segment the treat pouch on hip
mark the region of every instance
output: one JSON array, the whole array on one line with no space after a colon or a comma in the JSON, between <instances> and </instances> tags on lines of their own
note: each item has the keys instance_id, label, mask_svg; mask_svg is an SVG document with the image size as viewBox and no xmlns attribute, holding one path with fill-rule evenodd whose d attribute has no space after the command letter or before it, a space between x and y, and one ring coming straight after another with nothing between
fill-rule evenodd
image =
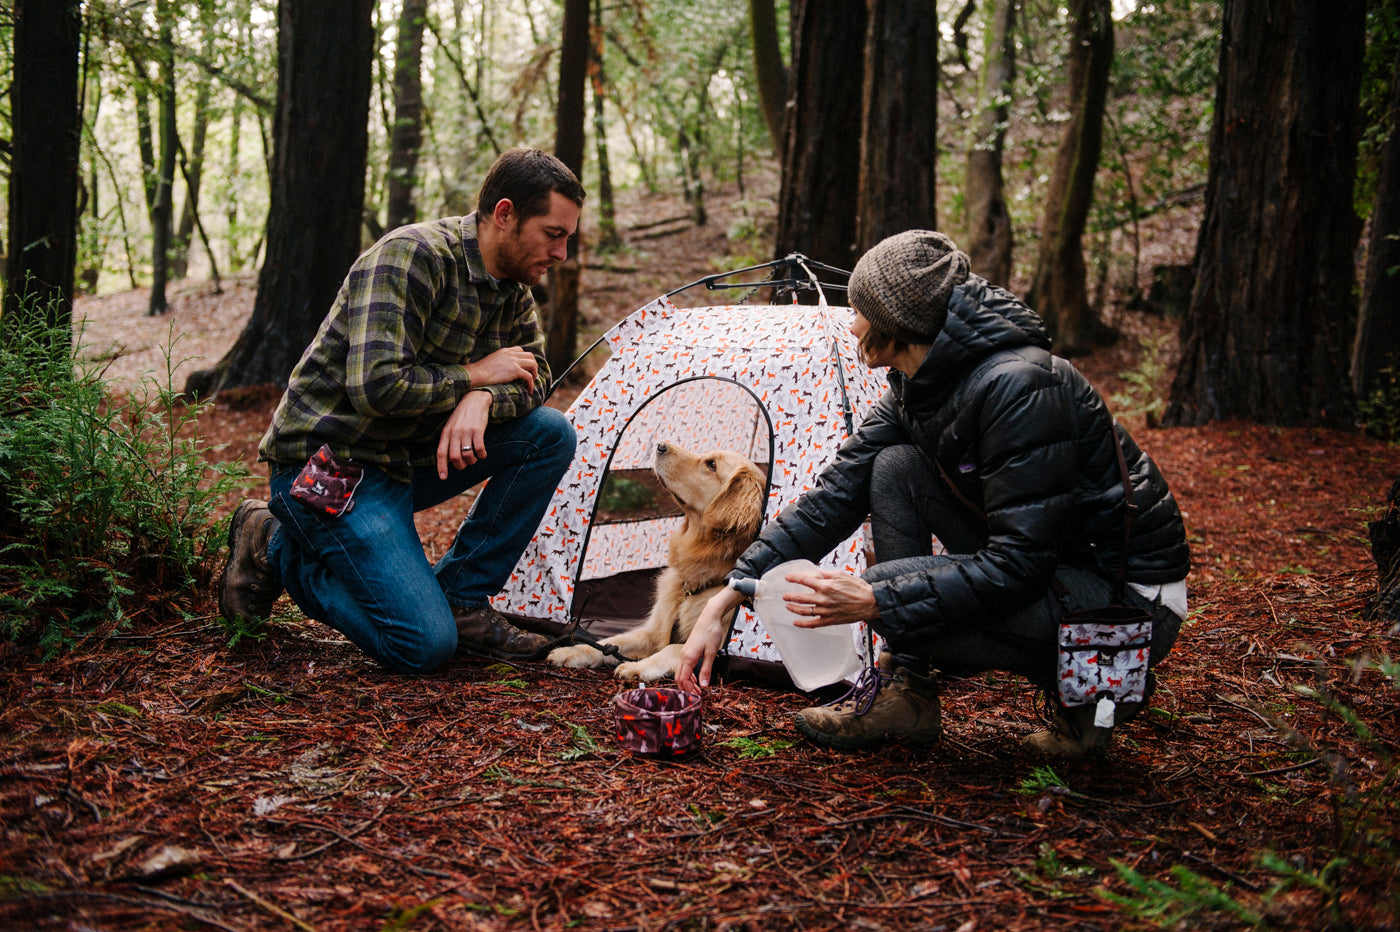
<instances>
[{"instance_id":1,"label":"treat pouch on hip","mask_svg":"<svg viewBox=\"0 0 1400 932\"><path fill-rule=\"evenodd\" d=\"M1146 689L1152 629L1151 614L1145 610L1124 606L1109 606L1067 613L1063 618L1059 628L1058 677L1059 696L1066 707L1075 707L1096 704L1106 698L1116 702L1142 702Z\"/></svg>"},{"instance_id":2,"label":"treat pouch on hip","mask_svg":"<svg viewBox=\"0 0 1400 932\"><path fill-rule=\"evenodd\" d=\"M354 493L363 476L363 470L360 466L337 459L328 446L323 444L312 456L292 483L291 496L309 509L328 517L337 518L349 512L354 504Z\"/></svg>"}]
</instances>

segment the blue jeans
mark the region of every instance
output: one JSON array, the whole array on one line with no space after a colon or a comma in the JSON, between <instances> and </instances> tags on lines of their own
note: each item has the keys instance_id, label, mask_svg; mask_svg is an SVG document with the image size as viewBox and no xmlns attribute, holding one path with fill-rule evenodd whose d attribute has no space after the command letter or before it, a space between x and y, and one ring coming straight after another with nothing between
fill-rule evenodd
<instances>
[{"instance_id":1,"label":"blue jeans","mask_svg":"<svg viewBox=\"0 0 1400 932\"><path fill-rule=\"evenodd\" d=\"M574 428L560 411L542 406L517 419L488 426L485 436L486 458L440 480L434 465L416 472L410 484L395 482L379 469L366 468L351 510L339 519L324 516L290 498L290 487L301 466L275 467L270 478L270 509L282 524L269 542L268 557L291 598L306 615L339 630L362 651L396 673L424 673L439 668L453 656L458 642L453 610L479 608L501 589L536 529L576 446ZM453 498L488 479L448 552L434 565L429 565L412 515Z\"/></svg>"}]
</instances>

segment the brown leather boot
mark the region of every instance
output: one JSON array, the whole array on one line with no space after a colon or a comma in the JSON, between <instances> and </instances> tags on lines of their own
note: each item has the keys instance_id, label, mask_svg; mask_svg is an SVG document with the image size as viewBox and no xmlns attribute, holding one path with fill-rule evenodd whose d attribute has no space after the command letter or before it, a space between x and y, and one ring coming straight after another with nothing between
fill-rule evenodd
<instances>
[{"instance_id":1,"label":"brown leather boot","mask_svg":"<svg viewBox=\"0 0 1400 932\"><path fill-rule=\"evenodd\" d=\"M237 508L230 522L229 535L229 557L221 580L218 600L221 613L230 623L236 623L240 617L246 621L265 621L284 588L267 560L267 548L272 532L280 525L263 501L246 498Z\"/></svg>"},{"instance_id":2,"label":"brown leather boot","mask_svg":"<svg viewBox=\"0 0 1400 932\"><path fill-rule=\"evenodd\" d=\"M1023 749L1041 756L1068 760L1082 758L1089 755L1106 753L1113 738L1114 726L1102 727L1095 724L1096 707L1092 705L1069 708L1050 703L1050 721L1046 729L1027 735L1021 742ZM1146 703L1116 703L1114 711L1114 725L1121 724L1136 715Z\"/></svg>"},{"instance_id":3,"label":"brown leather boot","mask_svg":"<svg viewBox=\"0 0 1400 932\"><path fill-rule=\"evenodd\" d=\"M931 676L920 676L903 667L889 672L876 667L866 669L853 689L835 703L805 709L795 714L794 718L797 729L816 743L842 750L853 750L880 745L892 740L902 740L915 744L931 744L941 737L941 715L936 680Z\"/></svg>"},{"instance_id":4,"label":"brown leather boot","mask_svg":"<svg viewBox=\"0 0 1400 932\"><path fill-rule=\"evenodd\" d=\"M542 635L517 628L498 612L488 605L469 610L454 609L454 619L458 633L458 650L506 660L528 660L539 656L551 642Z\"/></svg>"}]
</instances>

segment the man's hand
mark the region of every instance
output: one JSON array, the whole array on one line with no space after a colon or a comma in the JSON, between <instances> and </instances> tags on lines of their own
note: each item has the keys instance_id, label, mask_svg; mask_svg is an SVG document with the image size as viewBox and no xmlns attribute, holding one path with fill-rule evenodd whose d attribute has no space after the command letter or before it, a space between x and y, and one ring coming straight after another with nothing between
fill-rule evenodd
<instances>
[{"instance_id":1,"label":"man's hand","mask_svg":"<svg viewBox=\"0 0 1400 932\"><path fill-rule=\"evenodd\" d=\"M486 457L484 435L493 398L489 392L482 390L471 390L461 399L443 427L436 456L437 470L440 479L447 479L449 465L459 470Z\"/></svg>"},{"instance_id":2,"label":"man's hand","mask_svg":"<svg viewBox=\"0 0 1400 932\"><path fill-rule=\"evenodd\" d=\"M736 591L726 588L711 598L706 604L685 644L680 664L676 674L677 687L687 692L699 693L700 689L709 685L714 661L727 628L725 621L743 601L743 596ZM698 683L695 670L696 664L700 664Z\"/></svg>"},{"instance_id":3,"label":"man's hand","mask_svg":"<svg viewBox=\"0 0 1400 932\"><path fill-rule=\"evenodd\" d=\"M538 372L538 360L530 351L518 346L506 346L473 363L466 365L472 388L480 388L491 385L504 384L524 379L527 391L533 392Z\"/></svg>"}]
</instances>

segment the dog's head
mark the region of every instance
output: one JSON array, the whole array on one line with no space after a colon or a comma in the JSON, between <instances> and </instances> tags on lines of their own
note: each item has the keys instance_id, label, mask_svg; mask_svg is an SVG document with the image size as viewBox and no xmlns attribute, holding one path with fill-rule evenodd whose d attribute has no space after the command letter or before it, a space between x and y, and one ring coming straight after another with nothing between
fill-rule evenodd
<instances>
[{"instance_id":1,"label":"dog's head","mask_svg":"<svg viewBox=\"0 0 1400 932\"><path fill-rule=\"evenodd\" d=\"M697 522L712 534L752 541L761 526L764 476L761 470L746 458L732 451L716 450L701 454L693 453L673 443L657 443L653 471L685 512L688 522Z\"/></svg>"}]
</instances>

